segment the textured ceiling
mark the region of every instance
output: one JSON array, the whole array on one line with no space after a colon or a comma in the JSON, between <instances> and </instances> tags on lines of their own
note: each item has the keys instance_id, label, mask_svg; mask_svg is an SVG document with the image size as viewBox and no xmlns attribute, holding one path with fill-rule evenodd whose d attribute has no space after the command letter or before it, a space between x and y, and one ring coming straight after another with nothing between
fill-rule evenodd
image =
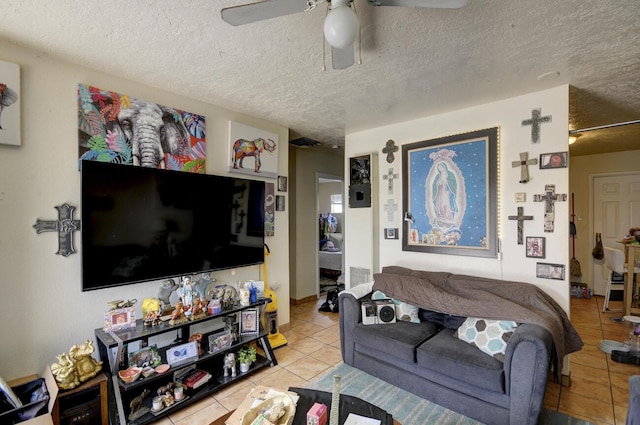
<instances>
[{"instance_id":1,"label":"textured ceiling","mask_svg":"<svg viewBox=\"0 0 640 425\"><path fill-rule=\"evenodd\" d=\"M364 0L354 0L361 25L361 63L342 71L331 70L328 46L324 57L322 26L327 7L233 28L220 19L220 9L249 2L244 0L144 0L78 1L2 0L0 7L0 37L49 55L281 124L291 129L291 138L304 137L319 141L325 146L342 145L346 133L499 100L570 83L570 130L640 119L640 9L634 0L471 0L463 9L437 9L369 6ZM584 133L571 148L572 155L640 148L640 125L633 125ZM559 72L557 78L536 78L546 72Z\"/></svg>"}]
</instances>

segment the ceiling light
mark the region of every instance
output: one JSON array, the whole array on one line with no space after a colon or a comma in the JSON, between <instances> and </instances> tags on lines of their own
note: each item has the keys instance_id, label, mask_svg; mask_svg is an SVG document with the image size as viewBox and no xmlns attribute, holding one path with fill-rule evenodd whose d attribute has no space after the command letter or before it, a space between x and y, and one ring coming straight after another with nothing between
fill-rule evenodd
<instances>
[{"instance_id":1,"label":"ceiling light","mask_svg":"<svg viewBox=\"0 0 640 425\"><path fill-rule=\"evenodd\" d=\"M331 46L338 49L342 49L352 45L356 38L359 28L359 21L353 9L349 5L351 0L331 0L330 9L325 19L324 26L324 34L327 41Z\"/></svg>"},{"instance_id":2,"label":"ceiling light","mask_svg":"<svg viewBox=\"0 0 640 425\"><path fill-rule=\"evenodd\" d=\"M572 135L570 136L569 137L569 145L570 145L576 142L579 136L580 135Z\"/></svg>"}]
</instances>

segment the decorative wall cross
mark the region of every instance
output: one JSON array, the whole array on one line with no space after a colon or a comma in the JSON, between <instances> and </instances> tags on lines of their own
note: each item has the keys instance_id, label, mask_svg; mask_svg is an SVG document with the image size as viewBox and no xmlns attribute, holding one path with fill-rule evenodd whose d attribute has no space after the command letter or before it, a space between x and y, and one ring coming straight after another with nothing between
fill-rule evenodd
<instances>
[{"instance_id":1,"label":"decorative wall cross","mask_svg":"<svg viewBox=\"0 0 640 425\"><path fill-rule=\"evenodd\" d=\"M395 159L395 157L394 153L398 151L398 146L395 146L395 142L391 139L386 142L386 146L382 149L382 153L386 153L387 155L386 160L388 163L392 163Z\"/></svg>"},{"instance_id":2,"label":"decorative wall cross","mask_svg":"<svg viewBox=\"0 0 640 425\"><path fill-rule=\"evenodd\" d=\"M540 124L550 122L552 121L552 116L550 115L542 117L541 114L541 108L537 108L532 110L532 119L527 119L522 121L522 126L528 125L532 125L531 132L531 142L534 144L538 144L540 141Z\"/></svg>"},{"instance_id":3,"label":"decorative wall cross","mask_svg":"<svg viewBox=\"0 0 640 425\"><path fill-rule=\"evenodd\" d=\"M554 232L555 201L567 201L567 194L555 194L555 185L551 184L545 186L545 194L534 194L534 202L540 202L545 201L544 231L545 232Z\"/></svg>"},{"instance_id":4,"label":"decorative wall cross","mask_svg":"<svg viewBox=\"0 0 640 425\"><path fill-rule=\"evenodd\" d=\"M73 242L73 232L81 229L81 221L73 219L73 213L76 208L66 203L55 207L58 211L59 218L57 221L51 220L44 220L38 219L33 226L38 234L45 232L58 232L58 250L56 254L66 257L72 254L76 253Z\"/></svg>"},{"instance_id":5,"label":"decorative wall cross","mask_svg":"<svg viewBox=\"0 0 640 425\"><path fill-rule=\"evenodd\" d=\"M524 220L533 220L534 216L523 216L523 207L517 207L518 216L508 216L508 220L517 220L517 243L521 245L523 244L523 226Z\"/></svg>"},{"instance_id":6,"label":"decorative wall cross","mask_svg":"<svg viewBox=\"0 0 640 425\"><path fill-rule=\"evenodd\" d=\"M388 222L389 221L393 221L394 219L394 212L397 210L398 206L394 201L393 199L388 199L386 205L385 203L384 209L387 213Z\"/></svg>"},{"instance_id":7,"label":"decorative wall cross","mask_svg":"<svg viewBox=\"0 0 640 425\"><path fill-rule=\"evenodd\" d=\"M521 175L519 183L528 183L529 179L528 165L536 165L538 162L537 158L528 159L528 153L526 152L519 153L520 159L519 161L512 161L512 167L516 167L520 166Z\"/></svg>"},{"instance_id":8,"label":"decorative wall cross","mask_svg":"<svg viewBox=\"0 0 640 425\"><path fill-rule=\"evenodd\" d=\"M393 194L393 180L399 178L399 176L397 173L393 173L393 168L389 168L387 175L383 175L383 179L388 181L388 194L391 195Z\"/></svg>"}]
</instances>

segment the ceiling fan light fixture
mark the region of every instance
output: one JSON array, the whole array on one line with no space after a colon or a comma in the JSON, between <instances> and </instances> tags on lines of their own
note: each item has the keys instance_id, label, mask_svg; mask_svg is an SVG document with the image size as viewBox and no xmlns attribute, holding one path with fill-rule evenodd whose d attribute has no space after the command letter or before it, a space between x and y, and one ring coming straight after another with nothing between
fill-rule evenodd
<instances>
[{"instance_id":1,"label":"ceiling fan light fixture","mask_svg":"<svg viewBox=\"0 0 640 425\"><path fill-rule=\"evenodd\" d=\"M324 22L324 34L327 41L331 46L338 49L342 49L352 45L357 37L359 26L359 22L356 14L350 6L348 0L332 0L330 8Z\"/></svg>"}]
</instances>

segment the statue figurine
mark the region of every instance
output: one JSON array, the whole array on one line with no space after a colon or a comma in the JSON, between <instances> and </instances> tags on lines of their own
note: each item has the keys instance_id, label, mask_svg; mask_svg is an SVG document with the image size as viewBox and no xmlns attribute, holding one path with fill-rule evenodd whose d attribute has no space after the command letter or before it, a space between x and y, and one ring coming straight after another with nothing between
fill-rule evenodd
<instances>
[{"instance_id":1,"label":"statue figurine","mask_svg":"<svg viewBox=\"0 0 640 425\"><path fill-rule=\"evenodd\" d=\"M98 374L102 368L102 361L97 361L90 355L95 351L91 340L86 340L83 344L75 345L70 348L69 355L75 362L76 369L80 382L85 382Z\"/></svg>"},{"instance_id":2,"label":"statue figurine","mask_svg":"<svg viewBox=\"0 0 640 425\"><path fill-rule=\"evenodd\" d=\"M144 405L143 402L144 398L149 394L149 390L145 388L140 395L131 400L129 407L130 407L130 413L128 417L129 421L133 421L139 418L148 412L150 409L149 407Z\"/></svg>"},{"instance_id":3,"label":"statue figurine","mask_svg":"<svg viewBox=\"0 0 640 425\"><path fill-rule=\"evenodd\" d=\"M197 344L198 350L198 354L199 356L203 354L205 352L204 351L201 346L201 343L203 336L201 333L196 333L192 335L191 335L189 339L190 342L195 341Z\"/></svg>"},{"instance_id":4,"label":"statue figurine","mask_svg":"<svg viewBox=\"0 0 640 425\"><path fill-rule=\"evenodd\" d=\"M203 305L200 298L196 295L193 301L193 305L191 309L191 315L189 318L191 321L196 320L205 317L206 306L206 302L203 307ZM203 309L204 306L204 311Z\"/></svg>"},{"instance_id":5,"label":"statue figurine","mask_svg":"<svg viewBox=\"0 0 640 425\"><path fill-rule=\"evenodd\" d=\"M57 354L58 363L54 363L51 365L51 369L59 388L67 390L72 389L81 384L80 383L76 370L74 361L66 353Z\"/></svg>"},{"instance_id":6,"label":"statue figurine","mask_svg":"<svg viewBox=\"0 0 640 425\"><path fill-rule=\"evenodd\" d=\"M231 372L231 377L235 377L236 375L236 364L235 357L234 353L227 353L224 357L224 363L223 367L224 371L224 377L229 376L229 372Z\"/></svg>"},{"instance_id":7,"label":"statue figurine","mask_svg":"<svg viewBox=\"0 0 640 425\"><path fill-rule=\"evenodd\" d=\"M179 324L186 323L188 320L185 315L185 308L182 302L178 301L176 304L174 309L172 313L171 319L169 322L170 325L174 325Z\"/></svg>"}]
</instances>

